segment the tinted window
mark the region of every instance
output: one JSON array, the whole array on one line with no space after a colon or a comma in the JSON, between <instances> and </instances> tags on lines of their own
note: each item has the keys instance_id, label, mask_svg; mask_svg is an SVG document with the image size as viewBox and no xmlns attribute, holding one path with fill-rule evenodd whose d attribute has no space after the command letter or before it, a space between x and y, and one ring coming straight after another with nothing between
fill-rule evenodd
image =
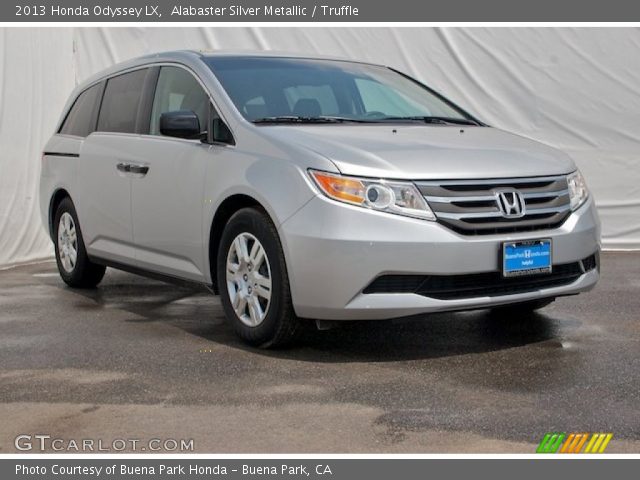
<instances>
[{"instance_id":1,"label":"tinted window","mask_svg":"<svg viewBox=\"0 0 640 480\"><path fill-rule=\"evenodd\" d=\"M295 114L308 114L314 112L304 112L304 103L312 107L319 107L319 114L324 115L335 115L340 113L340 109L333 89L328 85L296 85L284 88L284 93L290 110Z\"/></svg>"},{"instance_id":2,"label":"tinted window","mask_svg":"<svg viewBox=\"0 0 640 480\"><path fill-rule=\"evenodd\" d=\"M160 117L162 113L173 111L186 110L193 111L199 118L201 130L206 132L210 102L207 95L199 83L191 73L182 68L176 67L162 67L159 76L152 109L150 130L151 134L159 135Z\"/></svg>"},{"instance_id":3,"label":"tinted window","mask_svg":"<svg viewBox=\"0 0 640 480\"><path fill-rule=\"evenodd\" d=\"M107 82L100 112L97 129L101 131L111 132L136 133L136 122L138 111L138 106L141 100L142 92L147 69L143 69L111 78Z\"/></svg>"},{"instance_id":4,"label":"tinted window","mask_svg":"<svg viewBox=\"0 0 640 480\"><path fill-rule=\"evenodd\" d=\"M418 83L386 67L341 61L281 58L239 57L211 57L203 59L218 78L239 111L250 121L264 117L285 116L315 117L320 116L338 116L361 121L392 120L398 117L435 116L467 120L469 115Z\"/></svg>"},{"instance_id":5,"label":"tinted window","mask_svg":"<svg viewBox=\"0 0 640 480\"><path fill-rule=\"evenodd\" d=\"M235 144L235 141L231 132L227 126L219 115L211 105L211 114L212 136L212 141L229 144Z\"/></svg>"},{"instance_id":6,"label":"tinted window","mask_svg":"<svg viewBox=\"0 0 640 480\"><path fill-rule=\"evenodd\" d=\"M80 94L70 110L59 132L63 134L85 137L94 131L95 127L95 119L94 114L97 107L102 89L102 85L98 84L91 87Z\"/></svg>"},{"instance_id":7,"label":"tinted window","mask_svg":"<svg viewBox=\"0 0 640 480\"><path fill-rule=\"evenodd\" d=\"M382 112L388 116L408 116L425 114L420 110L420 104L396 89L387 88L378 82L367 79L362 79L358 78L355 82L361 97L365 111L370 112ZM431 113L433 114L446 116L446 112L436 111Z\"/></svg>"}]
</instances>

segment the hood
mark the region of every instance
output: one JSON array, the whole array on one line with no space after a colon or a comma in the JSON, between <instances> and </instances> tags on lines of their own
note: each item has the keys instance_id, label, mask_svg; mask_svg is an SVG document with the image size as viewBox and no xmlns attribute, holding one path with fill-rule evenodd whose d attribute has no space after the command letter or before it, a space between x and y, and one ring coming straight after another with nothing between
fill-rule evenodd
<instances>
[{"instance_id":1,"label":"hood","mask_svg":"<svg viewBox=\"0 0 640 480\"><path fill-rule=\"evenodd\" d=\"M367 125L328 124L324 125L270 126L259 127L264 134L285 143L292 143L327 157L343 174L394 179L468 179L557 175L569 173L576 168L573 162L566 154L540 143L495 128L470 126L393 125Z\"/></svg>"}]
</instances>

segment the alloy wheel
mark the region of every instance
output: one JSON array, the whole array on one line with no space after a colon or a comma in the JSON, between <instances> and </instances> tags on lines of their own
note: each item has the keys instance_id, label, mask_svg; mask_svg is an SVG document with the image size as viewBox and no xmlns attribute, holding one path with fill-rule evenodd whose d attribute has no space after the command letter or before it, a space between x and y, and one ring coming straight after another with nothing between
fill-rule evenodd
<instances>
[{"instance_id":1,"label":"alloy wheel","mask_svg":"<svg viewBox=\"0 0 640 480\"><path fill-rule=\"evenodd\" d=\"M264 247L254 235L246 232L238 235L231 244L227 255L226 268L226 280L229 297L233 309L239 319L247 326L256 327L264 321L271 303L272 287L271 271L269 263Z\"/></svg>"},{"instance_id":2,"label":"alloy wheel","mask_svg":"<svg viewBox=\"0 0 640 480\"><path fill-rule=\"evenodd\" d=\"M64 212L60 218L58 229L58 250L60 259L62 266L67 273L72 273L76 265L78 254L78 244L76 228L73 218L68 212Z\"/></svg>"}]
</instances>

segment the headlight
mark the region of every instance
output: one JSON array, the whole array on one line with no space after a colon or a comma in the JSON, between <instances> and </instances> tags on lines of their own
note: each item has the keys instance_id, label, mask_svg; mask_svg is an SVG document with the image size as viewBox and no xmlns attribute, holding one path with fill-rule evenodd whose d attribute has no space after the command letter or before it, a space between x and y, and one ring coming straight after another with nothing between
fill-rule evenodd
<instances>
[{"instance_id":1,"label":"headlight","mask_svg":"<svg viewBox=\"0 0 640 480\"><path fill-rule=\"evenodd\" d=\"M410 182L388 181L346 176L313 170L309 170L310 175L322 192L329 197L335 200L375 210L434 221L437 219L414 184Z\"/></svg>"},{"instance_id":2,"label":"headlight","mask_svg":"<svg viewBox=\"0 0 640 480\"><path fill-rule=\"evenodd\" d=\"M577 170L567 176L567 181L570 198L570 205L572 210L575 210L581 206L586 200L589 194L585 180L579 170Z\"/></svg>"}]
</instances>

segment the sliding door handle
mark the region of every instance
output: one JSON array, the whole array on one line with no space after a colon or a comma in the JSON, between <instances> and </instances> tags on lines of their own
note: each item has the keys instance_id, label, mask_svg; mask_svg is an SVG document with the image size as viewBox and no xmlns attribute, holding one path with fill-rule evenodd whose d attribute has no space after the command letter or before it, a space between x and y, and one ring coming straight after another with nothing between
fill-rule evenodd
<instances>
[{"instance_id":1,"label":"sliding door handle","mask_svg":"<svg viewBox=\"0 0 640 480\"><path fill-rule=\"evenodd\" d=\"M143 176L147 174L149 170L149 167L145 165L135 164L130 164L121 162L116 165L117 170L124 173L133 174Z\"/></svg>"},{"instance_id":2,"label":"sliding door handle","mask_svg":"<svg viewBox=\"0 0 640 480\"><path fill-rule=\"evenodd\" d=\"M123 163L118 163L116 166L117 170L124 173L127 173L131 171L131 165Z\"/></svg>"},{"instance_id":3,"label":"sliding door handle","mask_svg":"<svg viewBox=\"0 0 640 480\"><path fill-rule=\"evenodd\" d=\"M134 174L146 175L149 171L149 167L144 165L138 165L132 164L134 165L129 165L129 171Z\"/></svg>"}]
</instances>

